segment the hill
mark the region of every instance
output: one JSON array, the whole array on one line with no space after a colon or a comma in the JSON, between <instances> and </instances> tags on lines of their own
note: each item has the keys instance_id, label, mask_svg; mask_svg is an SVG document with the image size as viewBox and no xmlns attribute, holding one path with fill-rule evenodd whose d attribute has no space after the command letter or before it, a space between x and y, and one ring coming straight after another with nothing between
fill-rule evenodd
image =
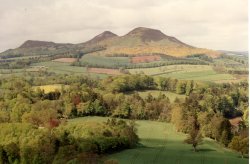
<instances>
[{"instance_id":1,"label":"hill","mask_svg":"<svg viewBox=\"0 0 250 164\"><path fill-rule=\"evenodd\" d=\"M171 56L178 57L184 57L189 55L198 54L205 54L212 57L216 57L220 55L219 52L207 49L198 48L194 47L182 42L174 37L166 35L159 30L142 27L139 27L134 29L125 35L124 36L109 38L98 43L106 48L106 49L98 53L99 55L110 56L136 56L141 55L158 54Z\"/></svg>"}]
</instances>

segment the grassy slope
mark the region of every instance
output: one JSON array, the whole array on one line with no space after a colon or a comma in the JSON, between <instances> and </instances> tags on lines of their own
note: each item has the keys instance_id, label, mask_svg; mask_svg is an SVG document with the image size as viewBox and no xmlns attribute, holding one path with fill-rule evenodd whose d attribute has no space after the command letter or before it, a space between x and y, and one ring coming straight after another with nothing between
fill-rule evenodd
<instances>
[{"instance_id":1,"label":"grassy slope","mask_svg":"<svg viewBox=\"0 0 250 164\"><path fill-rule=\"evenodd\" d=\"M137 121L138 129L138 134L141 140L140 142L140 146L134 149L125 150L108 156L109 159L116 159L122 164L132 163L137 164L146 163L150 164L154 163L185 164L220 164L224 163L229 164L247 164L249 160L245 159L241 159L238 154L235 153L222 147L214 141L209 139L205 139L202 145L199 146L200 151L196 153L193 152L190 145L184 144L183 141L186 137L185 134L176 132L172 124L153 121ZM79 118L71 120L70 119L70 123L78 123L86 121L104 121L108 118L100 117L86 117L84 118Z\"/></svg>"}]
</instances>

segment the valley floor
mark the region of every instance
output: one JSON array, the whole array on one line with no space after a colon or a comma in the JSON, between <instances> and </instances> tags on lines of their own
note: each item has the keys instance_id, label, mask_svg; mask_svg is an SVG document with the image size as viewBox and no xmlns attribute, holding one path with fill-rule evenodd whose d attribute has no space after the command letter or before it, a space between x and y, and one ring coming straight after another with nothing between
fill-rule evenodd
<instances>
[{"instance_id":1,"label":"valley floor","mask_svg":"<svg viewBox=\"0 0 250 164\"><path fill-rule=\"evenodd\" d=\"M122 164L140 164L144 163L149 164L157 164L155 163L164 164L168 163L171 164L237 164L247 164L249 159L241 159L239 155L236 153L224 148L214 141L210 139L204 139L203 144L198 146L200 152L193 152L191 146L183 142L186 136L182 133L176 132L172 124L168 123L159 122L153 121L136 121L138 130L138 134L140 139L140 144L137 148L125 150L108 156L107 159L114 159L118 161ZM71 120L70 123L77 123L87 121L104 121L108 119L104 117L85 117Z\"/></svg>"}]
</instances>

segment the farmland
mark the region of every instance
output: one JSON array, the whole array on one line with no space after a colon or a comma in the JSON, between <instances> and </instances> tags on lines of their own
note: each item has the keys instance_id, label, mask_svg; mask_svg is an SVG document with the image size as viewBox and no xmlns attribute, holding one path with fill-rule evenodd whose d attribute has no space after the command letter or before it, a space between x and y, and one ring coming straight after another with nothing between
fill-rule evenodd
<instances>
[{"instance_id":1,"label":"farmland","mask_svg":"<svg viewBox=\"0 0 250 164\"><path fill-rule=\"evenodd\" d=\"M80 75L80 74L84 75L88 75L92 77L98 77L102 78L107 77L105 74L91 73L88 72L85 67L83 67L71 66L70 63L66 63L56 62L49 61L51 62L43 62L34 64L34 66L40 66L40 65L48 67L48 72L52 72L60 74L75 74Z\"/></svg>"},{"instance_id":2,"label":"farmland","mask_svg":"<svg viewBox=\"0 0 250 164\"><path fill-rule=\"evenodd\" d=\"M212 66L208 65L171 65L169 66L165 66L153 68L129 69L131 70L128 71L132 74L145 73L143 74L154 76L168 77L186 80L192 80L207 81L218 82L222 80L225 81L231 81L236 79L232 75L224 73L218 73L213 70Z\"/></svg>"},{"instance_id":3,"label":"farmland","mask_svg":"<svg viewBox=\"0 0 250 164\"><path fill-rule=\"evenodd\" d=\"M136 121L140 143L137 148L122 151L108 156L107 159L112 159L117 160L120 164L132 163L136 164L143 163L168 163L191 164L199 164L201 163L206 164L219 163L236 164L234 163L243 164L247 164L249 160L245 159L240 159L239 155L229 150L224 148L220 145L214 141L206 138L203 142L199 147L200 151L196 153L192 151L191 147L183 142L186 136L185 134L177 132L171 123L167 123L152 121ZM99 117L85 117L74 119L69 121L69 124L75 124L82 123L86 121L94 121L101 122L106 120L109 118Z\"/></svg>"},{"instance_id":4,"label":"farmland","mask_svg":"<svg viewBox=\"0 0 250 164\"><path fill-rule=\"evenodd\" d=\"M129 64L130 62L129 58L127 57L109 57L93 55L85 55L79 60L83 63L84 63L94 66L111 67L123 66Z\"/></svg>"}]
</instances>

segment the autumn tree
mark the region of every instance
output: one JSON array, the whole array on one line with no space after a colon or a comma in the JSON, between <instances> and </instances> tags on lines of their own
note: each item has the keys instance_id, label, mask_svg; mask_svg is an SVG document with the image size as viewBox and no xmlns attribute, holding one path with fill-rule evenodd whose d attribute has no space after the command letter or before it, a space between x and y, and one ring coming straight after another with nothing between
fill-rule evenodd
<instances>
[{"instance_id":1,"label":"autumn tree","mask_svg":"<svg viewBox=\"0 0 250 164\"><path fill-rule=\"evenodd\" d=\"M235 150L240 153L242 158L244 158L244 155L247 154L248 154L249 150L249 137L235 136L234 136L230 144L229 145L230 148Z\"/></svg>"},{"instance_id":2,"label":"autumn tree","mask_svg":"<svg viewBox=\"0 0 250 164\"><path fill-rule=\"evenodd\" d=\"M202 140L202 136L200 130L200 126L198 122L197 117L193 116L192 117L190 120L190 123L189 124L191 127L190 131L188 132L188 136L186 140L185 139L185 143L190 144L191 144L195 152L197 151L197 147L200 143L201 145Z\"/></svg>"}]
</instances>

